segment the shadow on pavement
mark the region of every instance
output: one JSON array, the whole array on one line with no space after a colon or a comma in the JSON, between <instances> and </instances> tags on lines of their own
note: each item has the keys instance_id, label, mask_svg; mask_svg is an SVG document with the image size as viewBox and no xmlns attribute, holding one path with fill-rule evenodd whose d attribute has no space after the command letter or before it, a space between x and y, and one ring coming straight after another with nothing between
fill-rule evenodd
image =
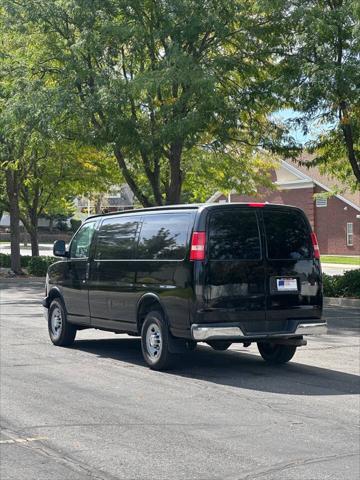
<instances>
[{"instance_id":1,"label":"shadow on pavement","mask_svg":"<svg viewBox=\"0 0 360 480\"><path fill-rule=\"evenodd\" d=\"M336 395L359 394L360 390L359 376L339 371L296 363L296 355L290 364L279 366L269 366L259 356L246 352L240 352L231 350L226 352L216 352L206 346L198 346L197 350L180 356L174 368L166 374L175 375L184 377L247 390L252 390L291 395ZM146 366L141 354L140 339L121 339L81 340L75 342L73 348L91 353L103 358L109 358L142 366Z\"/></svg>"}]
</instances>

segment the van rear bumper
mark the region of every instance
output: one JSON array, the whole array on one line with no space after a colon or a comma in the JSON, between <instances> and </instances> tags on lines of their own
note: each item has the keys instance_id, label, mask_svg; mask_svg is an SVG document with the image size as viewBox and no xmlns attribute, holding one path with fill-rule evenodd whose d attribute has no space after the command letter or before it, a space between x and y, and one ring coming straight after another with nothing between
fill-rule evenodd
<instances>
[{"instance_id":1,"label":"van rear bumper","mask_svg":"<svg viewBox=\"0 0 360 480\"><path fill-rule=\"evenodd\" d=\"M323 322L299 323L294 332L263 332L250 335L245 335L238 325L220 324L193 324L191 328L191 335L194 340L199 341L231 339L235 341L278 338L290 338L295 336L323 334L327 332L327 323L322 321Z\"/></svg>"}]
</instances>

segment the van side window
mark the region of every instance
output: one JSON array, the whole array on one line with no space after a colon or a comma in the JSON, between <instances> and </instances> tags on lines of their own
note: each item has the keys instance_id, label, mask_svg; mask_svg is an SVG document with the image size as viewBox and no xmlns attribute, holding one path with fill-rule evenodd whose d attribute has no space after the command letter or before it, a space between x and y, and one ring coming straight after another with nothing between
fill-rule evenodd
<instances>
[{"instance_id":1,"label":"van side window","mask_svg":"<svg viewBox=\"0 0 360 480\"><path fill-rule=\"evenodd\" d=\"M297 211L279 211L264 209L263 215L266 235L268 259L290 259L297 260L310 258L312 253L310 232L302 213Z\"/></svg>"},{"instance_id":2,"label":"van side window","mask_svg":"<svg viewBox=\"0 0 360 480\"><path fill-rule=\"evenodd\" d=\"M147 215L144 219L143 225L141 229L137 253L137 257L143 259L174 259L179 260L185 257L187 234L191 217L189 214L177 214L171 214Z\"/></svg>"},{"instance_id":3,"label":"van side window","mask_svg":"<svg viewBox=\"0 0 360 480\"><path fill-rule=\"evenodd\" d=\"M261 256L261 252L259 232L255 211L247 211L240 208L234 208L227 210L221 210L211 213L209 229L209 256L210 260L238 260L259 259Z\"/></svg>"},{"instance_id":4,"label":"van side window","mask_svg":"<svg viewBox=\"0 0 360 480\"><path fill-rule=\"evenodd\" d=\"M94 232L95 222L90 222L83 225L80 230L76 233L71 242L70 249L70 258L86 258L89 256L89 252L90 246Z\"/></svg>"},{"instance_id":5,"label":"van side window","mask_svg":"<svg viewBox=\"0 0 360 480\"><path fill-rule=\"evenodd\" d=\"M139 217L119 217L117 218L110 218L104 220L100 228L97 240L95 259L100 260L125 259L133 258L136 235L139 224Z\"/></svg>"}]
</instances>

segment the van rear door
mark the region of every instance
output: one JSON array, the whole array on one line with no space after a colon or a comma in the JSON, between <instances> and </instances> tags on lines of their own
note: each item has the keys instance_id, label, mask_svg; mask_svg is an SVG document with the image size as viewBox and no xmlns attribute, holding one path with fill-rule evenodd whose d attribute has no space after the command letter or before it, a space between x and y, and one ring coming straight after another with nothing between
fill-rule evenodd
<instances>
[{"instance_id":1,"label":"van rear door","mask_svg":"<svg viewBox=\"0 0 360 480\"><path fill-rule=\"evenodd\" d=\"M209 207L207 219L207 258L205 263L204 288L204 299L205 303L202 316L202 323L230 323L235 322L241 325L242 330L247 333L263 331L265 327L265 276L260 229L256 211L257 209L241 205L223 205L225 206Z\"/></svg>"},{"instance_id":2,"label":"van rear door","mask_svg":"<svg viewBox=\"0 0 360 480\"><path fill-rule=\"evenodd\" d=\"M265 240L266 271L266 318L269 331L291 331L297 320L320 318L322 307L322 286L320 260L316 256L312 240L311 227L304 213L299 209L292 207L274 206L267 205L257 211L262 214Z\"/></svg>"}]
</instances>

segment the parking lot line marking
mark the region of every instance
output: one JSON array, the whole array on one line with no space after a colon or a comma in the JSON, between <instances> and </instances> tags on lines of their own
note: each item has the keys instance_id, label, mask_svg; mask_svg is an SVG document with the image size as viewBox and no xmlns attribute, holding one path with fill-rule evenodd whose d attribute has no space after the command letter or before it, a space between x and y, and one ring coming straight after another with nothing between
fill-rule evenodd
<instances>
[{"instance_id":1,"label":"parking lot line marking","mask_svg":"<svg viewBox=\"0 0 360 480\"><path fill-rule=\"evenodd\" d=\"M37 441L47 440L49 438L47 437L28 437L24 438L19 438L3 440L0 440L0 444L6 444L23 443L27 443Z\"/></svg>"}]
</instances>

